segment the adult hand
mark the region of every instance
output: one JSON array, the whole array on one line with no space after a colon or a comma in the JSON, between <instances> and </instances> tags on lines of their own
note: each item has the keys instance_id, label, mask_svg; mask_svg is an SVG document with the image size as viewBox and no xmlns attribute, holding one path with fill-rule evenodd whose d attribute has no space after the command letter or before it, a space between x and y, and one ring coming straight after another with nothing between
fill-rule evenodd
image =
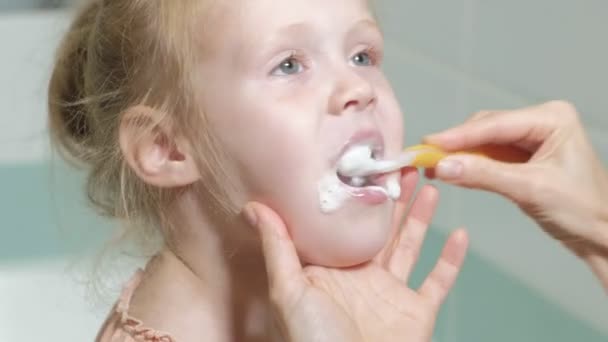
<instances>
[{"instance_id":1,"label":"adult hand","mask_svg":"<svg viewBox=\"0 0 608 342\"><path fill-rule=\"evenodd\" d=\"M437 145L448 151L479 148L488 145L505 145L525 150L531 154L531 160L522 164L510 164L476 156L464 155L451 156L440 162L434 173L436 177L446 182L470 188L481 189L501 194L516 203L548 233L590 263L594 270L608 288L608 175L589 142L576 109L569 103L554 101L537 106L511 111L484 111L476 114L464 124L424 138L426 143Z\"/></svg>"},{"instance_id":2,"label":"adult hand","mask_svg":"<svg viewBox=\"0 0 608 342\"><path fill-rule=\"evenodd\" d=\"M467 233L459 229L450 236L435 267L418 290L411 289L407 286L408 278L412 271L423 243L424 237L438 200L438 191L434 188L426 185L419 193L401 229L395 229L394 240L377 259L355 267L340 269L334 269L316 266L302 266L283 221L273 210L259 203L249 203L246 214L257 229L262 240L270 291L270 296L276 318L284 339L291 342L329 341L404 341L427 342L431 340L438 311L456 279L464 259L468 243ZM406 193L396 208L395 223L402 222L402 214L409 199ZM406 177L403 182L415 183L417 176Z\"/></svg>"}]
</instances>

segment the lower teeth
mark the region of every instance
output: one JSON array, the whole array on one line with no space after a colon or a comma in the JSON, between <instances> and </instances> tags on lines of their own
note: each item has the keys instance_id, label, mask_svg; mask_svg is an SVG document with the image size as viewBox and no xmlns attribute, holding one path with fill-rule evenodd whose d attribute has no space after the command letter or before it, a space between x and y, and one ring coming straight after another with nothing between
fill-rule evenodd
<instances>
[{"instance_id":1,"label":"lower teeth","mask_svg":"<svg viewBox=\"0 0 608 342\"><path fill-rule=\"evenodd\" d=\"M373 185L370 178L362 176L349 177L341 175L337 173L338 178L345 184L352 187L356 187L359 188Z\"/></svg>"},{"instance_id":2,"label":"lower teeth","mask_svg":"<svg viewBox=\"0 0 608 342\"><path fill-rule=\"evenodd\" d=\"M349 184L355 187L361 187L366 183L366 179L363 177L352 177Z\"/></svg>"}]
</instances>

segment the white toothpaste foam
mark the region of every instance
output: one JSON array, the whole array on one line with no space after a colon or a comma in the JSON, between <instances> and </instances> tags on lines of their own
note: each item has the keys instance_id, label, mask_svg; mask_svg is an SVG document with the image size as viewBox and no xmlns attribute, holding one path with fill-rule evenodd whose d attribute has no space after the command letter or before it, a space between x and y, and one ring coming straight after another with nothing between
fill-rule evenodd
<instances>
[{"instance_id":1,"label":"white toothpaste foam","mask_svg":"<svg viewBox=\"0 0 608 342\"><path fill-rule=\"evenodd\" d=\"M321 211L326 214L329 214L334 212L341 208L346 200L350 197L349 193L338 177L336 173L332 172L323 177L320 181L318 186Z\"/></svg>"},{"instance_id":2,"label":"white toothpaste foam","mask_svg":"<svg viewBox=\"0 0 608 342\"><path fill-rule=\"evenodd\" d=\"M349 188L340 180L335 172L330 172L319 181L318 187L321 211L326 214L332 213L340 209L351 196ZM361 145L352 147L349 151L347 151L338 163L338 173L346 175L356 173L363 169L367 170L372 164L376 162L372 157L372 150L370 146ZM385 191L388 197L395 201L401 196L401 188L398 175L392 175L388 177L384 186L374 186L374 187ZM353 177L350 183L356 187L361 186L366 182L365 177Z\"/></svg>"}]
</instances>

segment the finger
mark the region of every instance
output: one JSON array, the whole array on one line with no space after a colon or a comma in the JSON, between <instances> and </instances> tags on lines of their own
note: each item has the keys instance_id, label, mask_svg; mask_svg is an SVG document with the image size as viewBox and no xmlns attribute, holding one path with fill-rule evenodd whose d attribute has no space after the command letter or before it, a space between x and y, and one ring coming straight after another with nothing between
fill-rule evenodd
<instances>
[{"instance_id":1,"label":"finger","mask_svg":"<svg viewBox=\"0 0 608 342\"><path fill-rule=\"evenodd\" d=\"M538 181L534 176L534 166L505 163L482 157L471 155L453 155L439 162L435 170L435 174L437 178L448 183L468 188L478 189L497 193L502 195L521 204L532 196L535 186Z\"/></svg>"},{"instance_id":2,"label":"finger","mask_svg":"<svg viewBox=\"0 0 608 342\"><path fill-rule=\"evenodd\" d=\"M426 178L430 180L434 180L436 177L435 173L435 169L434 168L432 169L425 169L424 173Z\"/></svg>"},{"instance_id":3,"label":"finger","mask_svg":"<svg viewBox=\"0 0 608 342\"><path fill-rule=\"evenodd\" d=\"M406 168L402 170L400 183L401 189L401 193L399 199L395 202L395 206L391 223L391 233L390 231L388 242L381 252L377 254L374 259L379 265L386 266L394 244L401 229L403 219L412 196L415 192L419 177L417 168Z\"/></svg>"},{"instance_id":4,"label":"finger","mask_svg":"<svg viewBox=\"0 0 608 342\"><path fill-rule=\"evenodd\" d=\"M401 190L401 194L399 198L396 202L394 211L393 216L393 224L398 227L401 223L406 212L409 203L415 192L417 183L419 179L418 170L415 168L404 168L401 173L401 178L400 182Z\"/></svg>"},{"instance_id":5,"label":"finger","mask_svg":"<svg viewBox=\"0 0 608 342\"><path fill-rule=\"evenodd\" d=\"M407 283L409 277L419 256L429 224L435 211L438 202L439 196L437 189L428 185L423 187L414 202L405 223L403 228L393 246L392 252L389 256L388 269L395 277Z\"/></svg>"},{"instance_id":6,"label":"finger","mask_svg":"<svg viewBox=\"0 0 608 342\"><path fill-rule=\"evenodd\" d=\"M269 284L271 291L284 291L288 285L293 285L293 281L295 277L299 277L302 273L302 267L295 248L287 232L287 230L281 218L271 209L259 203L249 203L245 210L245 214L250 222L254 225L257 230L262 242L262 247Z\"/></svg>"},{"instance_id":7,"label":"finger","mask_svg":"<svg viewBox=\"0 0 608 342\"><path fill-rule=\"evenodd\" d=\"M481 119L496 115L500 115L504 111L488 110L483 110L485 111L480 111L476 113L474 113L471 117L466 120L467 122L480 120Z\"/></svg>"},{"instance_id":8,"label":"finger","mask_svg":"<svg viewBox=\"0 0 608 342\"><path fill-rule=\"evenodd\" d=\"M437 145L449 151L472 149L486 145L510 145L526 149L532 149L538 146L554 129L554 125L536 108L527 108L522 110L492 114L486 114L479 118L442 132L425 137L424 142L430 144Z\"/></svg>"},{"instance_id":9,"label":"finger","mask_svg":"<svg viewBox=\"0 0 608 342\"><path fill-rule=\"evenodd\" d=\"M468 236L465 230L461 229L451 234L443 249L442 253L436 265L429 275L425 280L419 290L419 293L426 298L432 303L437 311L453 286L462 268L468 246Z\"/></svg>"}]
</instances>

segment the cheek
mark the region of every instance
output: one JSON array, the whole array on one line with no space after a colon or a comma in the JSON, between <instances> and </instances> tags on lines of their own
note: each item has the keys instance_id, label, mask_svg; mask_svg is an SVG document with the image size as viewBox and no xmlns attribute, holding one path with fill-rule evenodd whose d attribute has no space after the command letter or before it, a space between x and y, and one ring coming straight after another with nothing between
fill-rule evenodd
<instances>
[{"instance_id":1,"label":"cheek","mask_svg":"<svg viewBox=\"0 0 608 342\"><path fill-rule=\"evenodd\" d=\"M405 127L403 115L398 110L386 121L390 123L386 129L389 137L388 141L394 141L397 146L397 148L401 149L404 143Z\"/></svg>"},{"instance_id":2,"label":"cheek","mask_svg":"<svg viewBox=\"0 0 608 342\"><path fill-rule=\"evenodd\" d=\"M390 219L393 205L388 202L382 205L371 207L356 203L351 203L332 215L323 214L320 207L318 187L320 179L327 170L318 151L310 137L292 136L282 135L280 140L277 133L257 137L256 144L265 140L266 147L244 156L241 177L244 185L249 191L249 200L260 201L268 205L280 215L285 223L303 262L332 267L344 267L359 264L370 260L384 247L390 230Z\"/></svg>"},{"instance_id":3,"label":"cheek","mask_svg":"<svg viewBox=\"0 0 608 342\"><path fill-rule=\"evenodd\" d=\"M327 152L324 143L318 141L318 117L311 114L314 104L308 104L305 98L299 98L293 106L277 97L272 102L267 98L262 99L258 97L242 101L232 100L229 108L224 108L218 113L232 113L216 117L214 124L229 162L222 167L227 168L227 173L236 174L238 190L244 193L243 202L254 200L267 204L279 214L286 223L301 258L307 263L335 267L351 266L371 260L384 246L389 235L392 203L371 207L355 203L349 204L335 214L326 215L321 212L319 201L318 182L328 169ZM393 141L401 136L400 116L393 106L388 106L386 116L382 118L382 123L390 132L386 132L388 140Z\"/></svg>"},{"instance_id":4,"label":"cheek","mask_svg":"<svg viewBox=\"0 0 608 342\"><path fill-rule=\"evenodd\" d=\"M379 123L383 132L384 132L386 141L390 144L394 143L398 145L398 149L402 147L404 138L404 118L398 101L388 80L382 75L377 75L375 81L377 85L376 87L377 95L379 99L378 107L379 119Z\"/></svg>"},{"instance_id":5,"label":"cheek","mask_svg":"<svg viewBox=\"0 0 608 342\"><path fill-rule=\"evenodd\" d=\"M294 121L284 114L279 120L262 112L243 120L248 123L240 132L226 141L226 148L233 162L231 167L238 176L239 186L246 197L245 201L251 200L259 201L268 205L279 212L284 219L291 216L294 212L293 208L308 211L314 198L316 189L316 181L322 167L319 157L318 147L309 131L305 129L307 123ZM260 118L265 116L266 120L253 120L251 117Z\"/></svg>"}]
</instances>

